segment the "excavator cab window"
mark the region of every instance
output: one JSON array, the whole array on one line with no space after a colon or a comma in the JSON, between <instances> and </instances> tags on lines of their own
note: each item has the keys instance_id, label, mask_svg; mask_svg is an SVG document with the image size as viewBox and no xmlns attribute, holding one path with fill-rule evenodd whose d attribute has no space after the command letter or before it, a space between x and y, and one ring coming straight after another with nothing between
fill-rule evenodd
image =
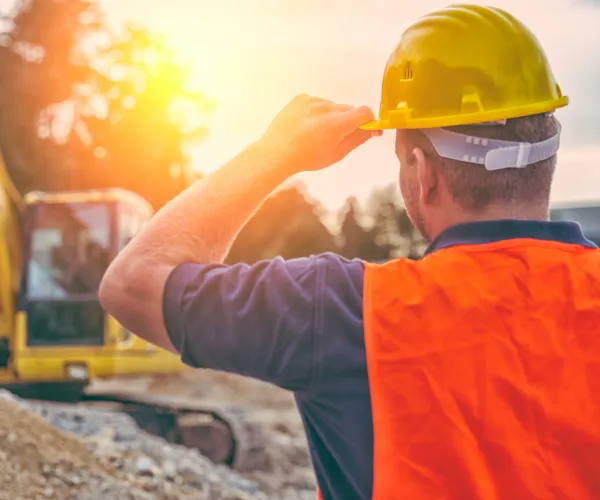
<instances>
[{"instance_id":1,"label":"excavator cab window","mask_svg":"<svg viewBox=\"0 0 600 500\"><path fill-rule=\"evenodd\" d=\"M97 300L97 293L100 282L114 252L114 202L86 202L72 203L38 203L27 207L25 242L24 302L27 314L28 345L37 346L62 345L102 345L104 341L104 314Z\"/></svg>"},{"instance_id":2,"label":"excavator cab window","mask_svg":"<svg viewBox=\"0 0 600 500\"><path fill-rule=\"evenodd\" d=\"M585 236L591 241L600 246L600 202L596 205L577 205L552 208L550 212L550 219L558 221L569 221L576 222L580 225Z\"/></svg>"},{"instance_id":3,"label":"excavator cab window","mask_svg":"<svg viewBox=\"0 0 600 500\"><path fill-rule=\"evenodd\" d=\"M110 242L110 224L109 207L105 204L95 203L89 204L79 203L38 205L35 209L30 234L30 246L31 252L28 264L28 277L27 286L29 298L63 298L97 293L99 284L109 262Z\"/></svg>"}]
</instances>

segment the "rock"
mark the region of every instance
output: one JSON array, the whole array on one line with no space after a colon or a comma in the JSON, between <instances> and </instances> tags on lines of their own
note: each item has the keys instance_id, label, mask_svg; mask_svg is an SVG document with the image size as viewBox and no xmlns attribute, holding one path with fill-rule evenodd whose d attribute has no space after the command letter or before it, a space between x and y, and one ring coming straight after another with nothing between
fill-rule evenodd
<instances>
[{"instance_id":1,"label":"rock","mask_svg":"<svg viewBox=\"0 0 600 500\"><path fill-rule=\"evenodd\" d=\"M63 479L67 484L76 486L82 483L82 478L77 475L74 474L66 476Z\"/></svg>"},{"instance_id":2,"label":"rock","mask_svg":"<svg viewBox=\"0 0 600 500\"><path fill-rule=\"evenodd\" d=\"M48 487L44 489L44 496L47 498L53 498L55 493L53 489L54 488Z\"/></svg>"},{"instance_id":3,"label":"rock","mask_svg":"<svg viewBox=\"0 0 600 500\"><path fill-rule=\"evenodd\" d=\"M154 476L156 471L156 467L154 462L149 458L144 456L137 459L135 463L135 470L138 475L150 476Z\"/></svg>"},{"instance_id":4,"label":"rock","mask_svg":"<svg viewBox=\"0 0 600 500\"><path fill-rule=\"evenodd\" d=\"M130 442L136 439L136 429L129 427L120 427L117 428L114 436L114 440L118 442Z\"/></svg>"},{"instance_id":5,"label":"rock","mask_svg":"<svg viewBox=\"0 0 600 500\"><path fill-rule=\"evenodd\" d=\"M162 472L165 478L169 480L174 480L177 474L177 468L173 461L167 460L163 462L162 467Z\"/></svg>"}]
</instances>

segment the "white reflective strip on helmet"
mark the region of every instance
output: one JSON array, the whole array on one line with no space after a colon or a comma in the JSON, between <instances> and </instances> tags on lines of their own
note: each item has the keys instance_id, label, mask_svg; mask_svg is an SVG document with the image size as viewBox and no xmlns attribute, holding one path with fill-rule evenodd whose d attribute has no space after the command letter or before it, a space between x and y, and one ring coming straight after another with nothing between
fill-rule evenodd
<instances>
[{"instance_id":1,"label":"white reflective strip on helmet","mask_svg":"<svg viewBox=\"0 0 600 500\"><path fill-rule=\"evenodd\" d=\"M521 168L549 158L555 155L558 151L560 143L560 125L556 135L544 141L535 144L481 138L450 131L439 128L431 129L420 129L429 139L439 155L445 158L471 163L484 165L487 170L496 170L508 168Z\"/></svg>"}]
</instances>

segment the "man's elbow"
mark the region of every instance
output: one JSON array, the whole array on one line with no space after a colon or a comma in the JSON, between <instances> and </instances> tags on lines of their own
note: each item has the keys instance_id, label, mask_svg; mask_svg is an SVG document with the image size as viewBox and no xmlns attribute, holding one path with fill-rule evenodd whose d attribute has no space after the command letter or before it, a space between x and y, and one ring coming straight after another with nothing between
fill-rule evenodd
<instances>
[{"instance_id":1,"label":"man's elbow","mask_svg":"<svg viewBox=\"0 0 600 500\"><path fill-rule=\"evenodd\" d=\"M162 299L165 283L171 269L169 266L162 266L146 262L142 259L129 259L117 258L109 268L102 279L99 290L99 301L105 312L114 318L124 327L138 336L161 347L174 351L167 334L162 314Z\"/></svg>"},{"instance_id":2,"label":"man's elbow","mask_svg":"<svg viewBox=\"0 0 600 500\"><path fill-rule=\"evenodd\" d=\"M101 281L98 293L99 302L104 311L114 317L117 321L121 322L123 313L129 309L130 310L129 304L132 294L127 285L130 281L125 273L121 271L117 266L111 265L104 275Z\"/></svg>"}]
</instances>

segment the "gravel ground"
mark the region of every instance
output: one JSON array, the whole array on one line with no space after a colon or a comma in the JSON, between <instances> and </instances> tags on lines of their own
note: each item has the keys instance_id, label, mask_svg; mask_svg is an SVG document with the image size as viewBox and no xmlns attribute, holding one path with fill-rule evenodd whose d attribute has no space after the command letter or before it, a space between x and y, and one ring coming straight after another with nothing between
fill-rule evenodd
<instances>
[{"instance_id":1,"label":"gravel ground","mask_svg":"<svg viewBox=\"0 0 600 500\"><path fill-rule=\"evenodd\" d=\"M314 500L315 496L316 482L308 452L308 448L301 420L292 394L270 384L246 378L210 370L190 370L180 375L157 377L141 377L134 380L113 380L97 384L96 389L102 391L119 390L125 383L129 390L162 395L177 394L224 405L234 405L244 408L254 420L262 426L266 440L265 450L270 459L271 469L246 472L245 476L256 481L271 498L286 500L300 498Z\"/></svg>"},{"instance_id":2,"label":"gravel ground","mask_svg":"<svg viewBox=\"0 0 600 500\"><path fill-rule=\"evenodd\" d=\"M95 500L197 499L258 500L269 499L306 500L315 498L315 480L311 467L301 423L290 394L269 385L219 373L193 371L177 377L147 378L126 381L129 389L148 391L158 394L177 394L241 406L264 428L266 438L265 447L271 463L269 470L250 471L242 475L223 466L217 466L194 450L171 444L141 431L128 415L100 409L17 399L9 393L0 391L0 460L7 465L0 469L0 500L60 499ZM119 387L124 381L110 381ZM105 384L104 391L111 388Z\"/></svg>"}]
</instances>

